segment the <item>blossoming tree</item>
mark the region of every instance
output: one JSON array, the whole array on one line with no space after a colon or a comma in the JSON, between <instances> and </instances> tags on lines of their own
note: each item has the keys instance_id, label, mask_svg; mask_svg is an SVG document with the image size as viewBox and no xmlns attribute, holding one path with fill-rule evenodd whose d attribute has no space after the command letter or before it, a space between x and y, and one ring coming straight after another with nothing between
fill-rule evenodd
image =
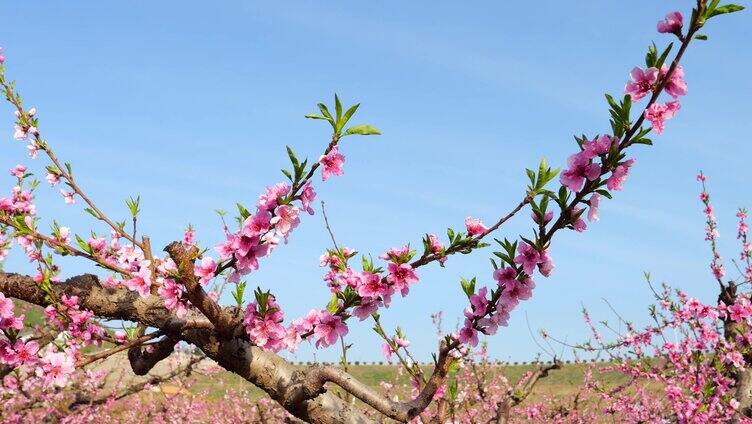
<instances>
[{"instance_id":1,"label":"blossoming tree","mask_svg":"<svg viewBox=\"0 0 752 424\"><path fill-rule=\"evenodd\" d=\"M127 201L132 220L119 223L97 206L75 179L72 166L58 157L41 131L39 115L34 108L27 109L13 83L5 77L4 57L0 54L0 85L16 116L14 139L25 142L31 159L43 158L45 179L69 205L82 204L97 226L87 237L55 222L49 230L41 228L35 200L43 186L26 166L20 164L10 171L15 181L9 197L0 198L0 259L14 246L22 250L37 269L35 276L0 272L0 360L10 381L4 386L23 395L25 385L49 391L65 386L79 371L109 355L127 350L133 372L143 375L171 354L180 341L193 345L221 366L259 387L293 416L314 423L370 422L372 416L330 392L334 384L365 407L400 422L411 421L445 393L448 372L464 347L478 345L478 333L491 335L507 324L510 314L521 301L531 299L536 272L547 278L554 268L550 251L555 234L564 230L585 231L587 221L598 221L598 203L621 189L635 160L631 155L636 146L653 144L648 135L663 133L666 122L680 110L679 98L688 92L681 61L692 41L708 39L700 30L714 17L741 10L740 6L697 0L687 23L680 12L673 12L658 24L658 31L675 39L664 48L650 47L643 67L634 67L621 97L607 95L612 133L576 138L575 150L561 174L544 161L534 170L527 169L530 183L514 207L490 226L468 216L465 231L448 230L446 238L426 233L420 250L411 249L409 244L388 250L375 261L337 243L320 258L332 301L290 321L270 288L257 288L247 295L243 277L257 270L267 256L287 242L305 214L314 214L316 176L326 181L343 174L345 158L341 151L351 137L379 135L372 125L350 125L359 105L344 108L336 95L333 110L319 103L319 112L306 117L331 125L331 138L318 161L299 160L289 146L290 169L281 170L287 180L267 187L251 210L238 203L237 222L224 224L225 239L209 249L194 239L192 228L160 253L138 229L139 199ZM500 251L493 252L493 285L481 285L476 278L460 282L469 305L464 309L465 322L457 332L441 338L430 374L415 366L415 393L410 401L396 401L356 379L340 367L316 365L298 369L277 354L308 341L323 349L335 344L355 322L373 319L385 341L385 352L397 353L407 347L403 335L390 336L379 326L379 318L396 298L409 296L411 286L419 282L419 268L437 263L443 266L454 253L468 254L490 245L488 239L513 217L529 207L534 223L532 234L519 240L496 239ZM37 330L25 328L10 297L43 307L48 327L61 334L45 344ZM64 278L55 258L69 255L97 266L98 275L87 274ZM112 334L98 323L103 320L121 320L135 324L127 334ZM233 304L220 304L217 287L232 286ZM85 346L107 342L106 350L86 353ZM550 188L558 175L560 187Z\"/></svg>"}]
</instances>

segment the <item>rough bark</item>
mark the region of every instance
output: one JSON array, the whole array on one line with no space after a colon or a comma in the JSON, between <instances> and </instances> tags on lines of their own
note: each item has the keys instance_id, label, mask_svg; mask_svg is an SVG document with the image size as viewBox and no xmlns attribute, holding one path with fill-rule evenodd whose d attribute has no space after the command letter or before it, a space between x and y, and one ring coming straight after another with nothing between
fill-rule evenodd
<instances>
[{"instance_id":1,"label":"rough bark","mask_svg":"<svg viewBox=\"0 0 752 424\"><path fill-rule=\"evenodd\" d=\"M752 368L752 355L748 353L744 355L746 368L740 370L733 368L729 371L735 382L735 398L739 403L738 414L745 417L752 417ZM732 343L738 335L746 334L746 323L742 322L736 322L727 317L724 321L724 339ZM729 283L729 285L722 286L722 290L719 296L719 301L723 302L727 305L735 304L738 296L735 284Z\"/></svg>"},{"instance_id":2,"label":"rough bark","mask_svg":"<svg viewBox=\"0 0 752 424\"><path fill-rule=\"evenodd\" d=\"M261 349L240 338L219 338L217 332L194 317L179 320L166 309L162 300L156 296L140 297L137 293L122 289L105 288L100 285L97 276L87 274L71 278L54 286L58 294L77 295L82 307L92 311L97 317L132 321L159 328L175 337L197 346L207 356L228 370L237 374L260 388L298 418L309 422L325 424L346 423L369 423L373 420L324 389L310 399L301 398L299 394L306 377L305 373L275 354ZM9 296L42 306L48 305L45 295L36 285L31 277L17 274L0 273L0 291ZM191 323L199 323L201 328L192 328Z\"/></svg>"}]
</instances>

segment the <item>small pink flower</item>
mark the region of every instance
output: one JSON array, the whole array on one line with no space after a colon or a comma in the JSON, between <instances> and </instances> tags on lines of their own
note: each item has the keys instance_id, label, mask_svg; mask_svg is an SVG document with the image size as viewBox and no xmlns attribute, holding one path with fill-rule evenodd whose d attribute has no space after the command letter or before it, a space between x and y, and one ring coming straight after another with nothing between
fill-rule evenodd
<instances>
[{"instance_id":1,"label":"small pink flower","mask_svg":"<svg viewBox=\"0 0 752 424\"><path fill-rule=\"evenodd\" d=\"M583 219L581 213L578 217L578 215L584 208L574 207L571 213L572 217L577 217L572 224L574 230L578 232L583 232L587 229L587 225Z\"/></svg>"},{"instance_id":2,"label":"small pink flower","mask_svg":"<svg viewBox=\"0 0 752 424\"><path fill-rule=\"evenodd\" d=\"M465 220L466 230L467 228L468 235L473 236L479 235L485 232L487 229L479 219L470 217L467 217Z\"/></svg>"},{"instance_id":3,"label":"small pink flower","mask_svg":"<svg viewBox=\"0 0 752 424\"><path fill-rule=\"evenodd\" d=\"M24 128L18 125L14 125L14 132L13 136L15 140L21 141L26 140L28 136L28 129L24 129Z\"/></svg>"},{"instance_id":4,"label":"small pink flower","mask_svg":"<svg viewBox=\"0 0 752 424\"><path fill-rule=\"evenodd\" d=\"M644 111L644 115L645 119L649 120L657 134L661 134L665 127L665 121L672 118L681 107L680 103L677 101L671 101L664 104L654 103Z\"/></svg>"},{"instance_id":5,"label":"small pink flower","mask_svg":"<svg viewBox=\"0 0 752 424\"><path fill-rule=\"evenodd\" d=\"M480 317L485 315L488 304L487 293L487 288L483 287L477 293L470 296L469 299L471 306L471 311L472 315L476 317Z\"/></svg>"},{"instance_id":6,"label":"small pink flower","mask_svg":"<svg viewBox=\"0 0 752 424\"><path fill-rule=\"evenodd\" d=\"M512 284L516 281L517 272L514 268L510 267L501 268L494 271L493 277L497 282L499 286L503 286L507 285Z\"/></svg>"},{"instance_id":7,"label":"small pink flower","mask_svg":"<svg viewBox=\"0 0 752 424\"><path fill-rule=\"evenodd\" d=\"M664 88L666 92L674 98L678 98L680 96L686 95L688 91L688 87L686 81L683 79L684 75L684 71L682 66L677 66L671 74L671 78L666 81ZM662 80L667 75L669 68L667 65L663 65L660 70L659 76Z\"/></svg>"},{"instance_id":8,"label":"small pink flower","mask_svg":"<svg viewBox=\"0 0 752 424\"><path fill-rule=\"evenodd\" d=\"M3 54L3 50L0 46L0 64L3 64L5 61L5 56Z\"/></svg>"},{"instance_id":9,"label":"small pink flower","mask_svg":"<svg viewBox=\"0 0 752 424\"><path fill-rule=\"evenodd\" d=\"M657 31L660 33L680 33L683 25L683 18L682 14L678 11L674 11L666 15L665 20L657 22Z\"/></svg>"},{"instance_id":10,"label":"small pink flower","mask_svg":"<svg viewBox=\"0 0 752 424\"><path fill-rule=\"evenodd\" d=\"M60 192L62 195L66 204L75 204L75 199L74 197L75 193L69 192L65 190L61 189Z\"/></svg>"},{"instance_id":11,"label":"small pink flower","mask_svg":"<svg viewBox=\"0 0 752 424\"><path fill-rule=\"evenodd\" d=\"M317 338L316 343L316 347L327 347L336 343L339 337L343 336L348 334L348 328L339 316L333 315L326 311L322 311L319 316L319 322L314 329L314 334Z\"/></svg>"},{"instance_id":12,"label":"small pink flower","mask_svg":"<svg viewBox=\"0 0 752 424\"><path fill-rule=\"evenodd\" d=\"M346 158L338 152L337 146L334 146L327 154L320 157L319 162L323 168L322 173L322 180L326 181L331 175L339 176L343 175L343 171L342 167Z\"/></svg>"},{"instance_id":13,"label":"small pink flower","mask_svg":"<svg viewBox=\"0 0 752 424\"><path fill-rule=\"evenodd\" d=\"M618 144L618 139L614 138L609 135L603 135L592 141L585 141L583 144L583 148L586 155L591 159L595 157L607 154L610 150L612 146Z\"/></svg>"},{"instance_id":14,"label":"small pink flower","mask_svg":"<svg viewBox=\"0 0 752 424\"><path fill-rule=\"evenodd\" d=\"M44 381L45 386L64 386L75 370L73 356L65 352L57 352L50 349L42 359L36 370L37 376L42 377Z\"/></svg>"},{"instance_id":15,"label":"small pink flower","mask_svg":"<svg viewBox=\"0 0 752 424\"><path fill-rule=\"evenodd\" d=\"M545 225L549 223L552 219L553 217L553 211L548 211L544 214L542 224ZM537 213L533 212L531 212L531 216L533 220L536 224L541 224L541 222L540 218Z\"/></svg>"},{"instance_id":16,"label":"small pink flower","mask_svg":"<svg viewBox=\"0 0 752 424\"><path fill-rule=\"evenodd\" d=\"M194 274L200 278L200 283L202 286L206 286L206 284L214 278L214 275L217 268L217 265L213 258L208 256L204 256L198 266L194 268Z\"/></svg>"},{"instance_id":17,"label":"small pink flower","mask_svg":"<svg viewBox=\"0 0 752 424\"><path fill-rule=\"evenodd\" d=\"M382 353L387 361L391 361L392 355L394 353L389 343L385 342L384 342L382 346Z\"/></svg>"},{"instance_id":18,"label":"small pink flower","mask_svg":"<svg viewBox=\"0 0 752 424\"><path fill-rule=\"evenodd\" d=\"M22 179L25 174L27 169L24 165L19 164L10 170L10 174L15 177L20 179L21 177Z\"/></svg>"},{"instance_id":19,"label":"small pink flower","mask_svg":"<svg viewBox=\"0 0 752 424\"><path fill-rule=\"evenodd\" d=\"M555 267L552 259L548 251L549 250L544 250L541 254L541 261L538 265L539 270L544 277L549 277Z\"/></svg>"},{"instance_id":20,"label":"small pink flower","mask_svg":"<svg viewBox=\"0 0 752 424\"><path fill-rule=\"evenodd\" d=\"M132 274L132 278L126 281L125 282L125 286L130 290L138 292L141 297L148 297L152 286L151 273L149 266L149 261L141 261L141 266L138 272Z\"/></svg>"},{"instance_id":21,"label":"small pink flower","mask_svg":"<svg viewBox=\"0 0 752 424\"><path fill-rule=\"evenodd\" d=\"M591 163L591 159L585 151L568 157L568 164L569 168L561 173L560 182L574 192L578 192L582 189L586 179L592 181L598 178L601 172L601 167L599 164Z\"/></svg>"},{"instance_id":22,"label":"small pink flower","mask_svg":"<svg viewBox=\"0 0 752 424\"><path fill-rule=\"evenodd\" d=\"M52 186L54 186L60 182L60 175L56 173L48 172L45 177L46 181Z\"/></svg>"},{"instance_id":23,"label":"small pink flower","mask_svg":"<svg viewBox=\"0 0 752 424\"><path fill-rule=\"evenodd\" d=\"M538 264L542 262L540 254L534 247L523 241L518 247L518 255L514 258L514 262L523 266L523 269L526 274L531 275Z\"/></svg>"},{"instance_id":24,"label":"small pink flower","mask_svg":"<svg viewBox=\"0 0 752 424\"><path fill-rule=\"evenodd\" d=\"M183 317L187 312L187 307L183 301L184 287L171 279L167 278L163 280L162 284L158 290L158 294L164 299L165 307L170 310L175 311L178 317Z\"/></svg>"},{"instance_id":25,"label":"small pink flower","mask_svg":"<svg viewBox=\"0 0 752 424\"><path fill-rule=\"evenodd\" d=\"M299 225L300 221L298 208L290 205L281 205L275 211L275 216L270 220L270 224L274 226L275 230L280 237L283 237L286 243L290 233Z\"/></svg>"},{"instance_id":26,"label":"small pink flower","mask_svg":"<svg viewBox=\"0 0 752 424\"><path fill-rule=\"evenodd\" d=\"M185 231L184 233L183 244L186 246L190 246L194 244L195 231L189 226Z\"/></svg>"},{"instance_id":27,"label":"small pink flower","mask_svg":"<svg viewBox=\"0 0 752 424\"><path fill-rule=\"evenodd\" d=\"M613 171L611 176L607 181L607 189L617 191L621 190L629 172L629 170L634 163L636 159L630 159L623 162L616 167Z\"/></svg>"},{"instance_id":28,"label":"small pink flower","mask_svg":"<svg viewBox=\"0 0 752 424\"><path fill-rule=\"evenodd\" d=\"M463 328L459 331L458 338L461 343L465 344L469 344L472 346L477 346L478 342L478 337L476 329L472 327L472 323L467 319Z\"/></svg>"},{"instance_id":29,"label":"small pink flower","mask_svg":"<svg viewBox=\"0 0 752 424\"><path fill-rule=\"evenodd\" d=\"M389 274L387 277L387 281L393 285L395 289L401 292L402 296L406 296L408 294L410 285L418 282L419 279L413 268L410 264L398 264L391 261L387 266Z\"/></svg>"},{"instance_id":30,"label":"small pink flower","mask_svg":"<svg viewBox=\"0 0 752 424\"><path fill-rule=\"evenodd\" d=\"M589 222L599 221L599 210L600 194L597 193L593 194L588 202L589 206L588 215L587 214Z\"/></svg>"},{"instance_id":31,"label":"small pink flower","mask_svg":"<svg viewBox=\"0 0 752 424\"><path fill-rule=\"evenodd\" d=\"M302 205L302 209L311 215L313 215L314 211L310 205L315 201L316 194L310 181L305 184L301 193L300 198Z\"/></svg>"},{"instance_id":32,"label":"small pink flower","mask_svg":"<svg viewBox=\"0 0 752 424\"><path fill-rule=\"evenodd\" d=\"M445 255L445 248L439 239L437 235L433 234L428 234L428 241L429 239L431 253L438 256L438 260L441 265L448 259Z\"/></svg>"},{"instance_id":33,"label":"small pink flower","mask_svg":"<svg viewBox=\"0 0 752 424\"><path fill-rule=\"evenodd\" d=\"M633 101L638 101L651 91L653 86L658 79L658 69L652 67L644 70L636 66L630 73L630 80L626 85L624 90L625 94L629 94Z\"/></svg>"}]
</instances>

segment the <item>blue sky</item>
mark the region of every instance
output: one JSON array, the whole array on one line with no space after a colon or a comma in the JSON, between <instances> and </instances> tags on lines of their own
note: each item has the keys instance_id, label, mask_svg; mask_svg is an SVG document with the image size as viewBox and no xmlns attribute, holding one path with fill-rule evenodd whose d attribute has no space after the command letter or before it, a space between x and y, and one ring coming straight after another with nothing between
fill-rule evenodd
<instances>
[{"instance_id":1,"label":"blue sky","mask_svg":"<svg viewBox=\"0 0 752 424\"><path fill-rule=\"evenodd\" d=\"M158 247L180 237L186 224L193 223L205 245L214 245L222 236L215 209L232 209L237 200L252 205L263 187L283 179L278 169L286 165L285 144L303 156L317 158L328 140L325 125L302 117L337 92L346 101L363 103L355 121L375 124L384 136L346 139L341 149L347 158L344 176L316 186L340 244L374 255L409 241L417 246L423 233L461 227L469 214L491 223L516 204L524 193L525 167L534 167L542 156L560 166L575 147L571 135L604 133L609 127L603 92L620 94L630 68L641 63L651 40L663 46L670 37L655 33L655 23L671 10L689 11L690 1L592 2L473 2L463 6L448 2L270 2L230 1L213 4L193 1L133 2L6 2L0 34L9 76L15 79L28 105L39 109L42 130L62 159L72 162L79 182L104 210L120 220L127 214L123 199L140 194L143 212L140 225ZM653 147L633 149L637 164L623 192L602 205L602 219L584 234L559 234L551 250L557 267L552 278L539 280L533 299L516 310L509 326L488 340L492 357L529 361L540 351L529 334L542 328L561 339L584 341L588 332L578 312L586 304L595 320L615 318L601 299L606 299L624 316L645 323L650 294L641 276L644 270L709 302L714 296L695 173L706 171L720 223L722 251L730 258L738 251L734 238L734 208L751 203L748 164L752 126L749 116L750 79L745 76L752 65L749 12L712 20L706 29L711 40L691 45L684 62L689 91L681 110ZM451 258L446 269L426 267L408 299L398 299L381 317L387 329L401 324L420 358L428 359L436 344L429 314L444 310L446 326L454 327L465 303L458 281L462 275L490 283L489 248L472 256ZM324 305L328 297L317 258L330 243L321 214L305 218L288 245L278 249L248 281L274 291L290 318ZM102 228L81 213L80 206L66 207L55 192L43 187L38 212L81 233ZM367 322L351 325L352 360L378 360L380 343ZM12 141L12 114L6 106L2 169L29 162L20 143ZM531 233L528 213L522 214L496 235L510 238ZM5 270L29 271L16 253L9 258ZM78 263L64 262L66 276L93 269ZM337 349L316 353L319 359L336 359ZM305 347L294 357L309 360L314 350ZM44 163L32 163L38 173Z\"/></svg>"}]
</instances>

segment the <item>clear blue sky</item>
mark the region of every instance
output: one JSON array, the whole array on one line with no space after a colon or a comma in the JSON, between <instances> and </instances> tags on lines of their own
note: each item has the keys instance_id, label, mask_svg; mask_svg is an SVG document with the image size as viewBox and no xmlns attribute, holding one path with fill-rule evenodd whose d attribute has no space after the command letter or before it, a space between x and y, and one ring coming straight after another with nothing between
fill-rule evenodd
<instances>
[{"instance_id":1,"label":"clear blue sky","mask_svg":"<svg viewBox=\"0 0 752 424\"><path fill-rule=\"evenodd\" d=\"M287 164L284 145L292 145L301 156L317 158L328 139L324 124L302 118L321 100L329 101L336 90L344 100L363 103L356 121L372 123L382 129L384 136L346 139L341 151L347 156L346 175L316 186L340 243L374 255L406 242L419 245L421 234L461 227L468 214L492 222L518 202L524 191L526 166L535 166L542 156L561 166L574 147L571 135L609 131L603 92L621 94L629 69L641 63L650 40L665 44L669 37L655 33L655 24L667 11L691 9L691 1L573 2L442 2L268 2L230 1L211 4L193 1L127 2L4 2L0 41L6 51L8 74L16 80L28 105L39 108L42 130L62 158L71 161L80 183L114 217L125 218L124 197L142 196L142 226L158 247L180 237L186 224L192 223L206 246L221 240L216 208L232 210L236 201L252 204L264 186L284 179L278 170ZM653 147L634 149L638 161L624 191L602 205L602 220L584 234L560 234L551 250L557 267L552 278L539 280L533 299L516 310L509 327L488 341L494 358L529 361L538 351L526 325L574 342L588 337L579 312L584 303L596 319L614 318L601 299L606 297L622 315L644 323L650 294L641 277L644 270L710 302L714 297L695 174L701 168L709 175L726 257L735 256L734 209L752 203L749 179L750 138L749 99L752 94L749 11L712 21L706 30L711 40L693 44L684 61L689 92L679 113ZM489 249L468 257L451 257L446 268L422 268L420 284L381 315L388 329L400 323L423 360L436 348L429 314L441 310L452 327L466 304L457 280L475 275L490 283ZM248 283L273 290L291 318L325 304L328 297L317 258L330 243L320 213L306 218L287 246L281 246ZM94 225L79 210L64 205L56 192L42 187L38 213L84 234ZM380 360L379 343L368 322L351 326L352 359ZM5 106L2 121L5 127L0 169L29 162L20 143L12 141L12 114ZM513 238L531 231L527 212L497 235ZM6 270L30 271L17 253L7 260ZM69 264L65 276L94 268ZM310 359L311 349L302 349L297 358ZM336 358L336 348L318 358Z\"/></svg>"}]
</instances>

